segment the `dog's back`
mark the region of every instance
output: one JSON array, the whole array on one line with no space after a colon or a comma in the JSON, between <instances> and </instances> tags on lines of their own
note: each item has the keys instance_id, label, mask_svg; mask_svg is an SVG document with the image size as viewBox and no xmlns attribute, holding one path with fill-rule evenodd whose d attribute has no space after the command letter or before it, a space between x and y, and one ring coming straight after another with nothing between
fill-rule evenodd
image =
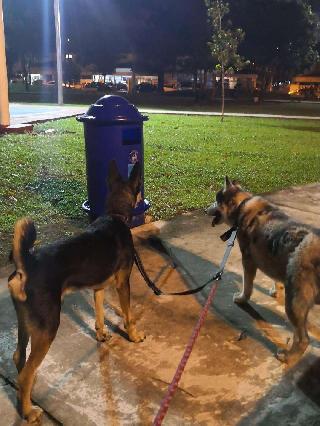
<instances>
[{"instance_id":1,"label":"dog's back","mask_svg":"<svg viewBox=\"0 0 320 426\"><path fill-rule=\"evenodd\" d=\"M317 238L318 231L310 226L298 222L289 218L284 212L261 197L252 197L244 206L237 219L239 223L239 243L244 251L249 251L259 269L260 269L272 278L284 282L285 280L289 260L294 256L295 252L307 236L312 235Z\"/></svg>"},{"instance_id":2,"label":"dog's back","mask_svg":"<svg viewBox=\"0 0 320 426\"><path fill-rule=\"evenodd\" d=\"M120 268L130 267L133 260L133 244L130 230L120 219L107 216L98 219L79 235L43 246L34 250L26 268L26 272L32 282L27 282L26 289L27 296L36 292L38 288L63 292L70 287L79 289L99 285L111 275Z\"/></svg>"}]
</instances>

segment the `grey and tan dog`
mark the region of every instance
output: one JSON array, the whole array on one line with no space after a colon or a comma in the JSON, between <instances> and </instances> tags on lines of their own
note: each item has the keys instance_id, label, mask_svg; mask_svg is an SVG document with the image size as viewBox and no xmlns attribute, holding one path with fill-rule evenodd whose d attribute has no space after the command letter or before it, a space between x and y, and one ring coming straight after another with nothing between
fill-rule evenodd
<instances>
[{"instance_id":1,"label":"grey and tan dog","mask_svg":"<svg viewBox=\"0 0 320 426\"><path fill-rule=\"evenodd\" d=\"M287 315L294 329L293 344L289 350L278 351L277 358L282 361L292 364L300 358L307 348L309 341L307 329L307 318L310 308L315 304L320 304L320 230L292 220L285 213L262 197L253 195L243 190L237 182L231 181L226 176L224 187L216 195L216 202L206 212L213 217L212 225L214 226L224 222L231 226L238 227L237 237L242 255L243 273L243 288L241 292L234 295L234 302L240 304L247 302L252 295L253 282L258 268L271 278L284 283L285 287L285 307Z\"/></svg>"}]
</instances>

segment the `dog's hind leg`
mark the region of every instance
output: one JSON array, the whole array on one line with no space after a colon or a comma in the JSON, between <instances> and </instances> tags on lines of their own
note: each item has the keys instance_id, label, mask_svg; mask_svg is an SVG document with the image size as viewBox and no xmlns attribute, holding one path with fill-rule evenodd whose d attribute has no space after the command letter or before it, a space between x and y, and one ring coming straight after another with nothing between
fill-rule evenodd
<instances>
[{"instance_id":1,"label":"dog's hind leg","mask_svg":"<svg viewBox=\"0 0 320 426\"><path fill-rule=\"evenodd\" d=\"M277 357L280 361L292 364L299 360L305 351L309 343L309 338L307 330L307 318L309 310L314 305L313 291L312 287L304 281L300 281L299 285L286 285L286 294L285 307L287 315L294 329L293 342L290 350L279 351Z\"/></svg>"},{"instance_id":2,"label":"dog's hind leg","mask_svg":"<svg viewBox=\"0 0 320 426\"><path fill-rule=\"evenodd\" d=\"M17 347L13 355L13 359L19 374L25 364L26 360L26 350L29 340L30 335L27 328L26 319L23 312L23 308L20 306L20 302L14 302L16 310L18 322L18 338Z\"/></svg>"},{"instance_id":3,"label":"dog's hind leg","mask_svg":"<svg viewBox=\"0 0 320 426\"><path fill-rule=\"evenodd\" d=\"M38 368L46 355L55 336L54 332L49 334L47 330L41 330L34 329L31 334L31 352L25 365L19 374L18 381L19 388L18 391L18 398L21 412L23 417L27 419L28 423L33 423L35 424L39 422L42 412L41 408L33 406L31 402L31 394L37 368Z\"/></svg>"},{"instance_id":4,"label":"dog's hind leg","mask_svg":"<svg viewBox=\"0 0 320 426\"><path fill-rule=\"evenodd\" d=\"M243 287L241 292L234 294L233 299L234 303L242 304L247 302L250 298L252 293L253 287L253 282L256 275L257 267L249 256L242 255L243 275Z\"/></svg>"},{"instance_id":5,"label":"dog's hind leg","mask_svg":"<svg viewBox=\"0 0 320 426\"><path fill-rule=\"evenodd\" d=\"M117 290L121 307L124 317L124 324L126 329L128 333L129 339L134 342L142 342L145 338L145 334L142 332L138 332L136 328L135 324L131 316L130 307L130 288L129 277L131 271L125 270L121 270L116 273Z\"/></svg>"},{"instance_id":6,"label":"dog's hind leg","mask_svg":"<svg viewBox=\"0 0 320 426\"><path fill-rule=\"evenodd\" d=\"M30 336L27 327L27 321L25 313L25 309L24 305L13 297L11 297L13 302L17 317L18 323L18 340L16 349L13 355L13 359L17 369L18 373L21 371L25 364L26 358L26 350L29 340Z\"/></svg>"},{"instance_id":7,"label":"dog's hind leg","mask_svg":"<svg viewBox=\"0 0 320 426\"><path fill-rule=\"evenodd\" d=\"M95 311L96 315L95 330L96 328L96 337L97 341L102 342L109 340L111 336L108 332L105 326L104 322L105 318L104 309L104 296L105 292L104 288L98 290L94 290Z\"/></svg>"}]
</instances>

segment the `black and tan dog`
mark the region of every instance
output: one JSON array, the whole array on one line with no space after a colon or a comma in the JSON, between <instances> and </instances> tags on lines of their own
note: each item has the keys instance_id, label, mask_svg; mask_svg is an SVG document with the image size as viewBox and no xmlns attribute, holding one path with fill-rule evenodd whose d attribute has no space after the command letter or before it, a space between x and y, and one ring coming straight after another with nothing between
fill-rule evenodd
<instances>
[{"instance_id":1,"label":"black and tan dog","mask_svg":"<svg viewBox=\"0 0 320 426\"><path fill-rule=\"evenodd\" d=\"M107 215L98 219L84 232L77 236L38 248L31 251L36 237L36 233L33 222L28 219L19 220L15 227L12 256L17 270L9 279L9 287L18 318L18 343L13 358L19 373L18 380L18 399L23 417L27 418L29 423L37 423L41 415L41 409L32 406L30 398L36 372L54 340L60 321L61 301L64 294L71 290L90 288L94 290L96 317L96 337L98 341L104 341L109 337L104 324L104 288L113 281L116 285L124 318L125 325L130 341L139 342L144 339L144 334L137 331L130 313L130 293L129 280L134 258L133 240L127 223L131 222L132 214L140 189L141 181L141 171L138 162L134 167L128 181L123 181L117 169L115 162L111 162L109 168L109 195L107 205ZM31 337L31 352L26 363L26 348Z\"/></svg>"},{"instance_id":2,"label":"black and tan dog","mask_svg":"<svg viewBox=\"0 0 320 426\"><path fill-rule=\"evenodd\" d=\"M216 194L216 202L206 212L213 217L213 226L224 222L231 226L238 227L237 237L242 255L243 273L243 287L242 292L234 295L234 302L239 304L247 302L250 298L257 269L259 269L273 279L285 283L285 307L287 315L294 329L293 345L288 351L279 351L277 356L279 360L290 363L296 362L307 348L309 341L306 325L308 312L313 305L320 303L320 230L311 227L297 222L291 219L283 212L263 198L245 191L235 182L231 182L226 176L224 188Z\"/></svg>"}]
</instances>

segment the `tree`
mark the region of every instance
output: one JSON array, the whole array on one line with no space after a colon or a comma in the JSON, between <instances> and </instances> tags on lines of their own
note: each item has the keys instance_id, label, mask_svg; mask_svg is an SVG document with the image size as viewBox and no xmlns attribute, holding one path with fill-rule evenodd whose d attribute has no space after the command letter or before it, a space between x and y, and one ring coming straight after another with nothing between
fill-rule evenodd
<instances>
[{"instance_id":1,"label":"tree","mask_svg":"<svg viewBox=\"0 0 320 426\"><path fill-rule=\"evenodd\" d=\"M177 68L184 72L191 72L193 75L194 88L196 99L199 95L199 90L204 92L206 85L208 71L213 68L214 64L208 44L208 41L210 37L210 28L207 17L207 10L204 2L197 0L193 1L189 1L188 7L185 7L179 16L183 24L183 33L181 39L180 57L178 57L177 64ZM201 71L199 84L197 85L198 71Z\"/></svg>"},{"instance_id":2,"label":"tree","mask_svg":"<svg viewBox=\"0 0 320 426\"><path fill-rule=\"evenodd\" d=\"M69 39L72 53L76 54L77 62L84 66L94 64L98 73L104 75L112 73L118 62L119 56L126 48L126 32L116 7L115 0L95 0L94 5L86 0L77 0L77 8L75 8L75 2L63 2L64 30L64 40Z\"/></svg>"},{"instance_id":3,"label":"tree","mask_svg":"<svg viewBox=\"0 0 320 426\"><path fill-rule=\"evenodd\" d=\"M229 12L229 5L222 0L205 0L208 10L209 20L211 24L212 32L211 40L209 45L212 55L216 61L218 69L221 71L221 91L222 95L221 118L222 122L224 118L225 96L225 89L224 80L226 71L229 71L232 66L238 69L244 65L244 62L240 55L237 53L239 44L244 39L244 32L239 28L235 29L231 28L231 22L226 20L226 16Z\"/></svg>"},{"instance_id":4,"label":"tree","mask_svg":"<svg viewBox=\"0 0 320 426\"><path fill-rule=\"evenodd\" d=\"M177 57L182 53L183 49L182 42L185 31L184 24L182 17L185 8L185 4L184 0L176 0L173 2L170 0L134 0L123 0L119 7L122 14L123 22L126 22L126 32L131 35L129 42L130 49L133 53L132 60L132 64L135 71L142 71L158 75L158 90L162 92L164 83L164 72L175 70Z\"/></svg>"},{"instance_id":5,"label":"tree","mask_svg":"<svg viewBox=\"0 0 320 426\"><path fill-rule=\"evenodd\" d=\"M289 80L296 72L302 72L316 62L319 57L317 50L319 46L319 21L311 6L311 1L301 0L231 0L230 15L234 23L244 29L246 38L241 45L239 51L248 57L259 76L262 92L267 91L274 81L280 81Z\"/></svg>"},{"instance_id":6,"label":"tree","mask_svg":"<svg viewBox=\"0 0 320 426\"><path fill-rule=\"evenodd\" d=\"M69 85L79 81L80 80L81 72L80 66L75 62L71 59L66 59L63 64L63 82Z\"/></svg>"},{"instance_id":7,"label":"tree","mask_svg":"<svg viewBox=\"0 0 320 426\"><path fill-rule=\"evenodd\" d=\"M53 41L52 37L46 38L45 33L52 33L53 25L53 21L48 14L48 9L53 10L52 0L34 0L31 7L26 7L26 0L4 0L4 15L9 76L11 77L13 72L13 64L20 63L27 90L29 85L29 76L30 68L33 64L38 62L42 54L48 54L52 51ZM43 19L47 17L47 22ZM45 23L47 26L45 29Z\"/></svg>"}]
</instances>

